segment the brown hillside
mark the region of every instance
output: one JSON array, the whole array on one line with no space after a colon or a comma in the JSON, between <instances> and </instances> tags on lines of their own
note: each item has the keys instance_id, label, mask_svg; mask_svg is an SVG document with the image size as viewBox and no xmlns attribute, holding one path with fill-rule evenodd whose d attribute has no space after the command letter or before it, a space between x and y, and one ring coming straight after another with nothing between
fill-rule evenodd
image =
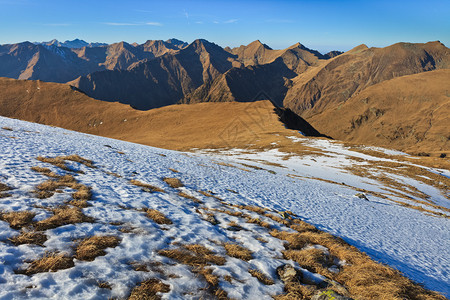
<instances>
[{"instance_id":1,"label":"brown hillside","mask_svg":"<svg viewBox=\"0 0 450 300\"><path fill-rule=\"evenodd\" d=\"M185 150L193 148L246 147L253 144L264 147L279 139L279 135L299 135L296 131L285 129L275 113L273 105L268 101L261 101L249 103L202 103L191 105L176 105L145 111L135 110L126 105L95 100L73 89L69 85L36 81L23 81L4 78L0 78L0 115L69 129L169 149Z\"/></svg>"},{"instance_id":2,"label":"brown hillside","mask_svg":"<svg viewBox=\"0 0 450 300\"><path fill-rule=\"evenodd\" d=\"M307 120L321 132L338 139L360 143L378 145L399 149L410 152L445 152L450 150L450 69L442 69L418 74L399 77L372 86L353 96L344 103L330 105L321 113L313 116Z\"/></svg>"},{"instance_id":3,"label":"brown hillside","mask_svg":"<svg viewBox=\"0 0 450 300\"><path fill-rule=\"evenodd\" d=\"M450 50L439 42L430 42L425 44L400 43L384 48L368 48L364 45L359 46L328 61L312 73L299 75L294 81L294 85L288 92L284 101L284 105L305 117L309 117L322 111L328 107L344 102L353 95L372 85L397 77L450 67Z\"/></svg>"}]
</instances>

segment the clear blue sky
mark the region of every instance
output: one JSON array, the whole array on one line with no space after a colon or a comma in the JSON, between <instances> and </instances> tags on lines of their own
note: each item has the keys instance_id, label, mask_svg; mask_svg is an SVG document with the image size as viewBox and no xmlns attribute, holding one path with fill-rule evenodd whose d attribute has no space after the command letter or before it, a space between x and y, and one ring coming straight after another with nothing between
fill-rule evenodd
<instances>
[{"instance_id":1,"label":"clear blue sky","mask_svg":"<svg viewBox=\"0 0 450 300\"><path fill-rule=\"evenodd\" d=\"M290 1L286 0L274 1L257 0L199 1L186 1L100 0L0 0L0 44L27 41L47 41L55 38L62 41L80 38L90 42L104 42L109 43L121 41L142 43L149 39L166 39L174 37L189 42L199 38L203 38L223 46L238 46L258 39L274 48L284 48L297 42L320 51L337 50L346 50L363 43L369 46L386 46L400 41L411 42L423 42L438 40L450 47L450 0L428 0L424 1L412 0L375 0L371 1L341 0L310 0Z\"/></svg>"}]
</instances>

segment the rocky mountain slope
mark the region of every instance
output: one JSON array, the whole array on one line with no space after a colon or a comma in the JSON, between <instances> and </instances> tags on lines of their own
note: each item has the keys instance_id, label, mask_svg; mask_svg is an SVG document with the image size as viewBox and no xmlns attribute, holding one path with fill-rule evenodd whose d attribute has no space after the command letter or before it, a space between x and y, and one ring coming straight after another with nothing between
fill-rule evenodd
<instances>
[{"instance_id":1,"label":"rocky mountain slope","mask_svg":"<svg viewBox=\"0 0 450 300\"><path fill-rule=\"evenodd\" d=\"M397 77L439 69L450 68L450 49L438 41L424 44L398 43L384 48L368 48L364 44L328 61L323 65L309 73L302 74L293 81L293 85L284 99L284 105L297 113L307 117L333 106L345 102L353 95L372 85Z\"/></svg>"},{"instance_id":2,"label":"rocky mountain slope","mask_svg":"<svg viewBox=\"0 0 450 300\"><path fill-rule=\"evenodd\" d=\"M235 49L224 49L205 40L196 40L187 47L174 54L169 53L155 60L137 64L122 72L98 72L84 76L70 83L97 99L127 103L138 109L148 109L181 102L185 103L208 102L247 101L260 100L257 95L262 92L273 98L273 101L281 105L289 85L289 80L310 67L318 65L320 60L324 58L321 54L298 44L283 50L272 50L258 41Z\"/></svg>"}]
</instances>

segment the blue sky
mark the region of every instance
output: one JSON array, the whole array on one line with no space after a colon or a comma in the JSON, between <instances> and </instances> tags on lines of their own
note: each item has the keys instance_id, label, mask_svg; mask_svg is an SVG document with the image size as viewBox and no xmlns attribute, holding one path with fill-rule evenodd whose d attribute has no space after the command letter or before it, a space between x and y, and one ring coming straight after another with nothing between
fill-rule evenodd
<instances>
[{"instance_id":1,"label":"blue sky","mask_svg":"<svg viewBox=\"0 0 450 300\"><path fill-rule=\"evenodd\" d=\"M154 1L132 0L125 1L83 0L0 0L0 44L27 41L47 41L55 38L62 41L80 38L90 42L104 42L109 43L121 41L142 43L149 39L166 39L174 37L189 42L199 38L203 38L223 46L238 46L258 39L274 48L284 48L299 42L306 46L323 52L331 50L348 50L362 43L372 46L386 46L400 41L411 42L423 42L438 40L450 47L450 0L404 1L389 0L367 1L346 0L278 1L255 0L201 1Z\"/></svg>"}]
</instances>

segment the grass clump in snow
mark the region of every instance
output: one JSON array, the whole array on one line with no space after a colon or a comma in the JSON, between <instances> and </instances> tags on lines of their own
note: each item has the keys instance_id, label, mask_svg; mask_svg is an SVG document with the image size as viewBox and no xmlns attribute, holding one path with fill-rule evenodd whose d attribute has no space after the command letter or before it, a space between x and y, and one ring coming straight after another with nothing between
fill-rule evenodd
<instances>
[{"instance_id":1,"label":"grass clump in snow","mask_svg":"<svg viewBox=\"0 0 450 300\"><path fill-rule=\"evenodd\" d=\"M131 294L127 300L140 300L149 299L154 300L161 299L161 296L158 295L158 293L168 293L170 290L170 286L161 282L159 279L153 278L142 282L132 290Z\"/></svg>"},{"instance_id":2,"label":"grass clump in snow","mask_svg":"<svg viewBox=\"0 0 450 300\"><path fill-rule=\"evenodd\" d=\"M257 224L258 225L265 228L270 229L271 227L271 225L269 223L265 222L258 218L253 218L249 217L248 219L247 217L247 223Z\"/></svg>"},{"instance_id":3,"label":"grass clump in snow","mask_svg":"<svg viewBox=\"0 0 450 300\"><path fill-rule=\"evenodd\" d=\"M152 219L155 223L160 224L164 224L169 225L174 223L169 219L162 213L157 210L153 209L144 209L148 218Z\"/></svg>"},{"instance_id":4,"label":"grass clump in snow","mask_svg":"<svg viewBox=\"0 0 450 300\"><path fill-rule=\"evenodd\" d=\"M256 278L262 283L266 285L273 285L274 283L274 281L266 275L260 271L256 269L249 269L248 271L252 276Z\"/></svg>"},{"instance_id":5,"label":"grass clump in snow","mask_svg":"<svg viewBox=\"0 0 450 300\"><path fill-rule=\"evenodd\" d=\"M33 244L41 246L45 246L43 244L47 241L47 237L44 233L40 232L36 232L30 231L32 232L23 232L16 236L8 239L10 241L16 246L24 244Z\"/></svg>"},{"instance_id":6,"label":"grass clump in snow","mask_svg":"<svg viewBox=\"0 0 450 300\"><path fill-rule=\"evenodd\" d=\"M19 271L19 273L23 273L27 275L31 275L39 273L48 272L54 272L58 270L70 268L74 266L73 258L70 257L63 253L51 252L45 254L42 258L32 261L26 270L22 271Z\"/></svg>"},{"instance_id":7,"label":"grass clump in snow","mask_svg":"<svg viewBox=\"0 0 450 300\"><path fill-rule=\"evenodd\" d=\"M106 255L105 248L113 248L119 245L120 241L119 237L113 236L92 236L81 241L76 249L76 253L75 257L80 260L89 261L93 261L96 257Z\"/></svg>"},{"instance_id":8,"label":"grass clump in snow","mask_svg":"<svg viewBox=\"0 0 450 300\"><path fill-rule=\"evenodd\" d=\"M236 258L246 261L248 261L252 259L252 252L246 248L237 244L231 243L226 243L223 245L226 251L227 255Z\"/></svg>"},{"instance_id":9,"label":"grass clump in snow","mask_svg":"<svg viewBox=\"0 0 450 300\"><path fill-rule=\"evenodd\" d=\"M158 252L160 255L168 257L186 265L193 266L205 266L211 264L220 265L224 265L227 260L223 257L215 254L210 250L203 245L195 244L187 245L176 249L163 249Z\"/></svg>"},{"instance_id":10,"label":"grass clump in snow","mask_svg":"<svg viewBox=\"0 0 450 300\"><path fill-rule=\"evenodd\" d=\"M195 197L193 196L191 196L183 192L179 192L178 195L187 199L191 200L196 203L202 204L203 202Z\"/></svg>"},{"instance_id":11,"label":"grass clump in snow","mask_svg":"<svg viewBox=\"0 0 450 300\"><path fill-rule=\"evenodd\" d=\"M286 248L283 254L286 259L292 259L304 268L311 270L340 283L345 287L353 298L364 299L444 299L446 298L435 292L429 291L405 277L398 271L374 261L368 256L344 241L329 234L318 230L313 226L299 220L294 220L290 228L299 232L291 232L272 230L270 234L279 239L287 241ZM310 299L300 295L309 294L303 288L294 286L284 286L287 292L284 296L291 294L300 299ZM339 272L335 273L328 270L334 257L345 263L338 268ZM323 250L303 248L308 245L321 245L329 249L330 256L325 255ZM281 297L275 299L291 299Z\"/></svg>"},{"instance_id":12,"label":"grass clump in snow","mask_svg":"<svg viewBox=\"0 0 450 300\"><path fill-rule=\"evenodd\" d=\"M175 188L183 187L185 185L177 178L173 178L165 177L167 178L163 178L163 181L167 183L170 187Z\"/></svg>"},{"instance_id":13,"label":"grass clump in snow","mask_svg":"<svg viewBox=\"0 0 450 300\"><path fill-rule=\"evenodd\" d=\"M36 166L34 166L30 169L36 172L40 173L49 177L51 177L55 178L59 177L59 175L53 172L48 168Z\"/></svg>"},{"instance_id":14,"label":"grass clump in snow","mask_svg":"<svg viewBox=\"0 0 450 300\"><path fill-rule=\"evenodd\" d=\"M34 212L28 211L15 211L13 212L6 212L8 213L1 212L0 215L0 220L4 221L9 223L11 228L15 229L19 229L30 225L34 222L32 221L36 214Z\"/></svg>"},{"instance_id":15,"label":"grass clump in snow","mask_svg":"<svg viewBox=\"0 0 450 300\"><path fill-rule=\"evenodd\" d=\"M0 199L3 198L9 197L12 195L8 193L3 193L12 189L12 188L7 185L0 182Z\"/></svg>"},{"instance_id":16,"label":"grass clump in snow","mask_svg":"<svg viewBox=\"0 0 450 300\"><path fill-rule=\"evenodd\" d=\"M162 189L149 184L141 182L142 181L135 180L133 179L129 182L132 184L136 186L142 187L144 191L149 192L166 192Z\"/></svg>"},{"instance_id":17,"label":"grass clump in snow","mask_svg":"<svg viewBox=\"0 0 450 300\"><path fill-rule=\"evenodd\" d=\"M87 222L93 222L94 219L83 214L80 208L76 207L64 206L52 209L53 216L38 222L34 225L37 230L44 230L56 228L65 225L69 224L73 224Z\"/></svg>"},{"instance_id":18,"label":"grass clump in snow","mask_svg":"<svg viewBox=\"0 0 450 300\"><path fill-rule=\"evenodd\" d=\"M2 127L3 130L12 131L14 130L10 127Z\"/></svg>"}]
</instances>

